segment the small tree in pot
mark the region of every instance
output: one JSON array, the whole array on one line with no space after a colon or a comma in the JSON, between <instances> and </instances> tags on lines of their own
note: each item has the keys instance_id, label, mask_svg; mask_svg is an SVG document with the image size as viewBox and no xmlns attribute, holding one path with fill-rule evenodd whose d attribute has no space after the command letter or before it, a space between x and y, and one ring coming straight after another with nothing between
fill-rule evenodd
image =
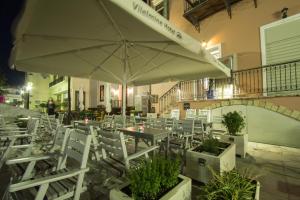
<instances>
[{"instance_id":1,"label":"small tree in pot","mask_svg":"<svg viewBox=\"0 0 300 200\"><path fill-rule=\"evenodd\" d=\"M221 139L227 142L234 142L236 145L236 154L242 157L245 157L247 150L248 139L248 135L244 134L241 134L241 132L244 128L245 126L245 122L244 118L239 112L235 111L233 111L223 115L223 117L222 124L227 128L228 134L229 135L223 135L222 134Z\"/></svg>"},{"instance_id":2,"label":"small tree in pot","mask_svg":"<svg viewBox=\"0 0 300 200\"><path fill-rule=\"evenodd\" d=\"M230 112L224 115L223 116L222 124L227 128L229 134L232 135L236 136L239 132L240 133L245 126L245 124L244 119L242 115L236 111L232 112Z\"/></svg>"}]
</instances>

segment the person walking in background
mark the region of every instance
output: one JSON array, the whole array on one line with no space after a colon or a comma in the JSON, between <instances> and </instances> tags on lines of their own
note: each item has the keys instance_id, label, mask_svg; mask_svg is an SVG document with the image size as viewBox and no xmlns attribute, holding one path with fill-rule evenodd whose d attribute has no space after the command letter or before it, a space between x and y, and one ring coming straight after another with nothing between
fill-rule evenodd
<instances>
[{"instance_id":1,"label":"person walking in background","mask_svg":"<svg viewBox=\"0 0 300 200\"><path fill-rule=\"evenodd\" d=\"M54 115L55 113L55 104L52 98L50 98L47 103L47 109L48 115Z\"/></svg>"}]
</instances>

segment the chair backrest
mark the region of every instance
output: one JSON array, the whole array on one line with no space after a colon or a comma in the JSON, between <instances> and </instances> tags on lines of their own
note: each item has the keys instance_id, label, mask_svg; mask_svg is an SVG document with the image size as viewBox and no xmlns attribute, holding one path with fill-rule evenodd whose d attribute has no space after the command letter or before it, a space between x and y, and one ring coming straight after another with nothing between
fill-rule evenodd
<instances>
[{"instance_id":1,"label":"chair backrest","mask_svg":"<svg viewBox=\"0 0 300 200\"><path fill-rule=\"evenodd\" d=\"M115 115L114 117L113 124L114 128L120 128L124 127L124 116L120 115Z\"/></svg>"},{"instance_id":2,"label":"chair backrest","mask_svg":"<svg viewBox=\"0 0 300 200\"><path fill-rule=\"evenodd\" d=\"M59 124L63 124L63 122L65 114L63 113L59 113L58 116L58 120Z\"/></svg>"},{"instance_id":3,"label":"chair backrest","mask_svg":"<svg viewBox=\"0 0 300 200\"><path fill-rule=\"evenodd\" d=\"M126 124L130 126L135 126L136 124L136 120L135 116L127 116L126 119Z\"/></svg>"},{"instance_id":4,"label":"chair backrest","mask_svg":"<svg viewBox=\"0 0 300 200\"><path fill-rule=\"evenodd\" d=\"M192 119L185 119L187 120L183 120L182 125L182 129L184 133L187 133L194 134L194 120Z\"/></svg>"},{"instance_id":5,"label":"chair backrest","mask_svg":"<svg viewBox=\"0 0 300 200\"><path fill-rule=\"evenodd\" d=\"M218 116L214 115L213 117L212 115L212 122L216 124L222 124L223 117L222 116Z\"/></svg>"},{"instance_id":6,"label":"chair backrest","mask_svg":"<svg viewBox=\"0 0 300 200\"><path fill-rule=\"evenodd\" d=\"M157 118L157 113L147 113L147 118Z\"/></svg>"},{"instance_id":7,"label":"chair backrest","mask_svg":"<svg viewBox=\"0 0 300 200\"><path fill-rule=\"evenodd\" d=\"M39 119L37 119L29 118L27 125L27 128L28 134L36 135L37 133L37 131L39 127Z\"/></svg>"},{"instance_id":8,"label":"chair backrest","mask_svg":"<svg viewBox=\"0 0 300 200\"><path fill-rule=\"evenodd\" d=\"M60 151L58 152L63 153L64 153L65 147L70 135L70 129L64 127L60 125L60 126L57 127L53 143L52 148L51 146L50 152Z\"/></svg>"},{"instance_id":9,"label":"chair backrest","mask_svg":"<svg viewBox=\"0 0 300 200\"><path fill-rule=\"evenodd\" d=\"M211 120L211 110L205 109L199 109L198 112L198 119L204 120L202 121L204 122L210 122Z\"/></svg>"},{"instance_id":10,"label":"chair backrest","mask_svg":"<svg viewBox=\"0 0 300 200\"><path fill-rule=\"evenodd\" d=\"M40 125L44 127L42 128L44 128L46 132L51 132L52 128L51 121L50 123L50 118L48 114L43 114L45 115L41 115L40 121Z\"/></svg>"},{"instance_id":11,"label":"chair backrest","mask_svg":"<svg viewBox=\"0 0 300 200\"><path fill-rule=\"evenodd\" d=\"M5 120L3 115L0 115L0 127L3 126L5 126L6 125Z\"/></svg>"},{"instance_id":12,"label":"chair backrest","mask_svg":"<svg viewBox=\"0 0 300 200\"><path fill-rule=\"evenodd\" d=\"M67 165L66 164L68 158L71 158L79 163L81 169L86 168L87 164L88 156L90 148L91 140L91 135L86 133L85 131L77 129L71 129L70 131L70 135L67 141L67 145L64 151L61 168L62 168Z\"/></svg>"},{"instance_id":13,"label":"chair backrest","mask_svg":"<svg viewBox=\"0 0 300 200\"><path fill-rule=\"evenodd\" d=\"M115 157L124 159L128 156L123 133L112 129L107 130L98 128L97 131L99 136L99 140L100 144L99 145L101 149L103 159L107 159L109 157Z\"/></svg>"},{"instance_id":14,"label":"chair backrest","mask_svg":"<svg viewBox=\"0 0 300 200\"><path fill-rule=\"evenodd\" d=\"M188 119L195 119L196 117L196 109L188 109L186 110L186 114L185 118Z\"/></svg>"},{"instance_id":15,"label":"chair backrest","mask_svg":"<svg viewBox=\"0 0 300 200\"><path fill-rule=\"evenodd\" d=\"M177 120L179 120L180 114L180 110L178 109L174 109L172 110L171 111L171 118L173 118Z\"/></svg>"},{"instance_id":16,"label":"chair backrest","mask_svg":"<svg viewBox=\"0 0 300 200\"><path fill-rule=\"evenodd\" d=\"M196 134L200 134L204 133L204 129L202 120L197 119L197 120L194 121L194 133Z\"/></svg>"},{"instance_id":17,"label":"chair backrest","mask_svg":"<svg viewBox=\"0 0 300 200\"><path fill-rule=\"evenodd\" d=\"M175 128L175 119L173 118L165 118L165 127L172 130Z\"/></svg>"},{"instance_id":18,"label":"chair backrest","mask_svg":"<svg viewBox=\"0 0 300 200\"><path fill-rule=\"evenodd\" d=\"M157 118L157 119L153 121L153 123L151 127L153 128L160 129L165 129L166 124L165 123L165 119L161 118Z\"/></svg>"}]
</instances>

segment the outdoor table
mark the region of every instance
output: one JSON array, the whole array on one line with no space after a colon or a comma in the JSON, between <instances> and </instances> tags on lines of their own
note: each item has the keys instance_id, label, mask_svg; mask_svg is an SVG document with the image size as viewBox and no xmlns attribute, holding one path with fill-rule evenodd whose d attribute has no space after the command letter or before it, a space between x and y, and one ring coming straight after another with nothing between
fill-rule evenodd
<instances>
[{"instance_id":1,"label":"outdoor table","mask_svg":"<svg viewBox=\"0 0 300 200\"><path fill-rule=\"evenodd\" d=\"M130 127L117 129L122 132L126 135L133 136L135 139L135 152L137 152L138 145L139 139L148 140L152 141L151 142L151 145L156 145L158 140L159 140L167 138L166 147L166 155L168 155L169 145L169 135L170 131L169 130L161 129L149 128L141 126L137 126L139 127Z\"/></svg>"},{"instance_id":2,"label":"outdoor table","mask_svg":"<svg viewBox=\"0 0 300 200\"><path fill-rule=\"evenodd\" d=\"M86 126L102 127L101 126L102 122L93 120L87 120L89 121L81 120L76 120L78 121L73 121L73 123L74 127L78 126L80 124Z\"/></svg>"}]
</instances>

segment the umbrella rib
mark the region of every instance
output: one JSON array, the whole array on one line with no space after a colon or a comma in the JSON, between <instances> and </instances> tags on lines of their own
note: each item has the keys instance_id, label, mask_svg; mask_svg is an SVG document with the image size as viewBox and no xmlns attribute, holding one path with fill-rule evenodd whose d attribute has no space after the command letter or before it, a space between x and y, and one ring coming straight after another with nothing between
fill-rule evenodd
<instances>
[{"instance_id":1,"label":"umbrella rib","mask_svg":"<svg viewBox=\"0 0 300 200\"><path fill-rule=\"evenodd\" d=\"M120 45L107 57L97 66L90 72L90 76L94 73L99 69L101 69L106 72L110 74L122 82L122 79L121 79L115 75L115 74L108 70L103 69L102 66L105 62L113 56L115 52L116 52L124 45Z\"/></svg>"},{"instance_id":2,"label":"umbrella rib","mask_svg":"<svg viewBox=\"0 0 300 200\"><path fill-rule=\"evenodd\" d=\"M97 65L94 65L94 64L90 62L86 59L79 55L75 53L73 55L86 63L90 65L95 67ZM120 81L122 80L111 72L102 68L103 67L99 67L98 69L97 67L97 71L99 69L105 72L110 74L115 78ZM91 73L88 75L91 76Z\"/></svg>"},{"instance_id":3,"label":"umbrella rib","mask_svg":"<svg viewBox=\"0 0 300 200\"><path fill-rule=\"evenodd\" d=\"M93 41L110 42L116 42L116 43L120 41L106 40L104 40L93 38L74 37L68 36L51 35L36 34L32 34L28 33L27 34L23 34L23 37L37 37L41 38L56 39L63 39L61 40L69 39L78 40Z\"/></svg>"},{"instance_id":4,"label":"umbrella rib","mask_svg":"<svg viewBox=\"0 0 300 200\"><path fill-rule=\"evenodd\" d=\"M100 5L103 9L111 22L113 26L116 30L120 36L122 40L125 40L125 38L120 29L119 28L119 27L114 19L111 15L108 10L104 4L101 0L96 1L98 2L98 6L100 3Z\"/></svg>"},{"instance_id":5,"label":"umbrella rib","mask_svg":"<svg viewBox=\"0 0 300 200\"><path fill-rule=\"evenodd\" d=\"M72 53L80 51L84 51L93 49L98 48L110 46L116 45L116 43L112 43L110 44L103 44L90 47L81 48L77 49L67 50L69 51L64 51L53 53L43 55L39 56L33 57L22 59L20 59L20 61L24 61L37 58L51 57L52 56L61 55L65 54Z\"/></svg>"},{"instance_id":6,"label":"umbrella rib","mask_svg":"<svg viewBox=\"0 0 300 200\"><path fill-rule=\"evenodd\" d=\"M174 58L171 58L166 61L158 65L157 65L154 67L145 72L146 73L148 73L165 64L172 60ZM132 82L137 79L141 76L143 75L141 74L137 75L136 76L131 78L130 81L131 82ZM160 70L164 71L170 78L172 76L166 71L162 69Z\"/></svg>"},{"instance_id":7,"label":"umbrella rib","mask_svg":"<svg viewBox=\"0 0 300 200\"><path fill-rule=\"evenodd\" d=\"M150 49L158 51L161 51L166 54L172 55L176 57L181 57L185 59L193 60L197 62L208 63L207 61L200 60L186 56L171 52L166 51L152 47L147 46L139 44L135 44L138 46L139 46Z\"/></svg>"},{"instance_id":8,"label":"umbrella rib","mask_svg":"<svg viewBox=\"0 0 300 200\"><path fill-rule=\"evenodd\" d=\"M154 67L154 68L158 65L154 63L153 64L152 60L162 54L162 51L160 51L155 55L148 60L141 54L143 53L140 53L137 49L133 47L135 51L137 51L139 55L145 59L146 60L147 60L145 64L145 67L144 67L131 76L130 78L133 78L143 72L143 71L150 62ZM166 45L162 50L166 49L168 46L168 44L166 44Z\"/></svg>"},{"instance_id":9,"label":"umbrella rib","mask_svg":"<svg viewBox=\"0 0 300 200\"><path fill-rule=\"evenodd\" d=\"M159 44L163 43L172 44L177 44L175 42L168 40L164 41L127 41L130 43L151 43L151 44L155 43Z\"/></svg>"}]
</instances>

